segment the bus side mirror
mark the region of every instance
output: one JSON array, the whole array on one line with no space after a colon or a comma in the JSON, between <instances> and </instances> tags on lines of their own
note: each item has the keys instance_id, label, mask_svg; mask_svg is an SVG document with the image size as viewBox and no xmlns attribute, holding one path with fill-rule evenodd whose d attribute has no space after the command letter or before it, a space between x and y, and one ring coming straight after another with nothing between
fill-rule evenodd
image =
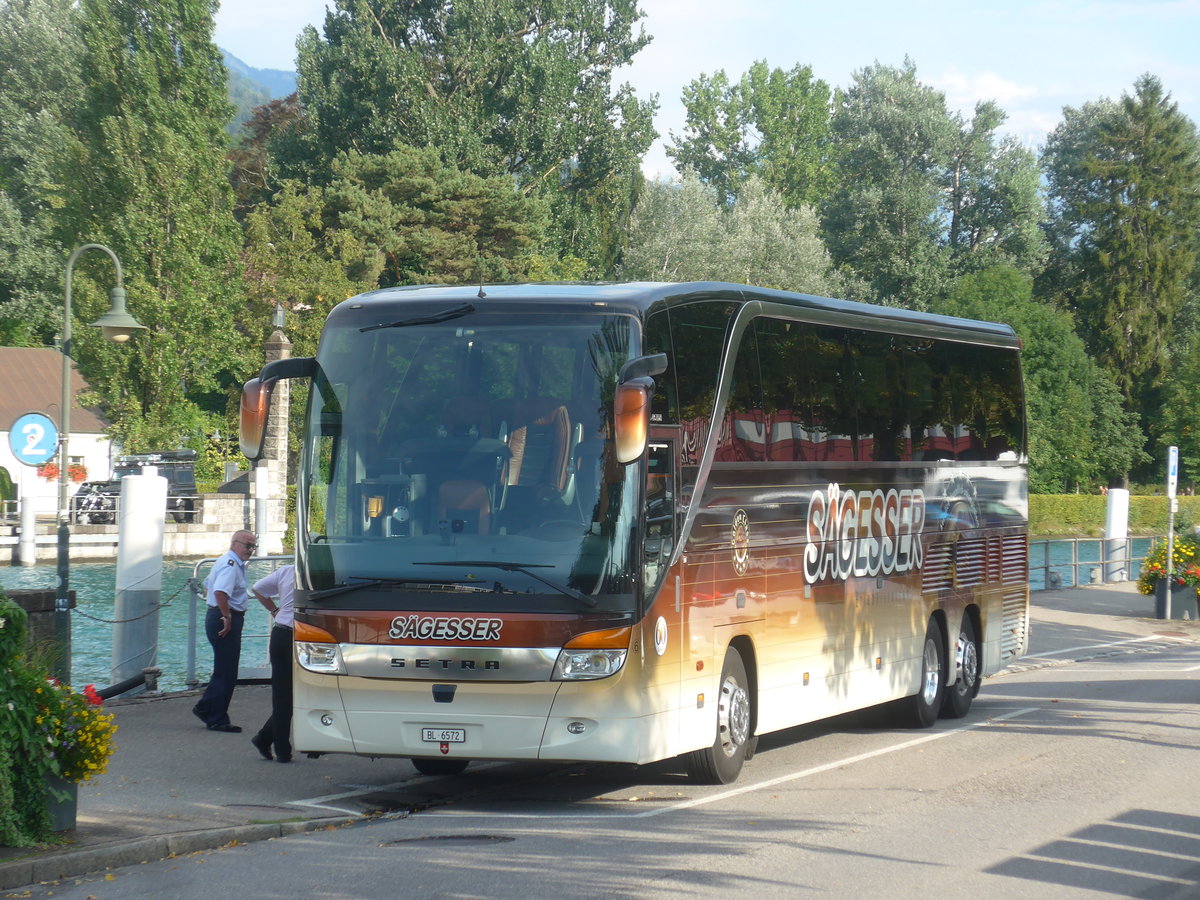
<instances>
[{"instance_id":1,"label":"bus side mirror","mask_svg":"<svg viewBox=\"0 0 1200 900\"><path fill-rule=\"evenodd\" d=\"M265 382L257 377L247 381L243 388L240 408L239 429L239 445L242 453L251 461L258 461L263 456L271 399L276 379L269 379Z\"/></svg>"},{"instance_id":2,"label":"bus side mirror","mask_svg":"<svg viewBox=\"0 0 1200 900\"><path fill-rule=\"evenodd\" d=\"M317 366L313 357L278 360L267 364L256 378L250 380L243 386L239 422L239 443L241 451L250 461L261 460L265 447L266 432L272 394L276 383L281 379L311 377Z\"/></svg>"},{"instance_id":3,"label":"bus side mirror","mask_svg":"<svg viewBox=\"0 0 1200 900\"><path fill-rule=\"evenodd\" d=\"M659 353L634 359L625 363L620 371L614 399L614 437L617 461L621 464L632 463L642 456L647 446L650 409L650 400L654 385L652 376L666 372L668 361L666 353Z\"/></svg>"},{"instance_id":4,"label":"bus side mirror","mask_svg":"<svg viewBox=\"0 0 1200 900\"><path fill-rule=\"evenodd\" d=\"M654 382L648 377L642 377L617 385L614 406L614 438L617 461L622 464L632 463L641 457L645 450L647 442L651 394Z\"/></svg>"}]
</instances>

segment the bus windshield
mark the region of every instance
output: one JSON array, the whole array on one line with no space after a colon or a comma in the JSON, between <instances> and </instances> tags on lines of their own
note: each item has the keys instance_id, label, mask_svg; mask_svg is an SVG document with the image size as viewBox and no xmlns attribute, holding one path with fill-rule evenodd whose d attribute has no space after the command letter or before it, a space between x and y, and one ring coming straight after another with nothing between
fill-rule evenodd
<instances>
[{"instance_id":1,"label":"bus windshield","mask_svg":"<svg viewBox=\"0 0 1200 900\"><path fill-rule=\"evenodd\" d=\"M447 315L437 309L395 316L378 326L379 318L330 322L322 341L309 404L298 501L298 558L308 601L357 608L484 609L520 612L632 612L635 594L634 526L641 464L618 465L611 438L613 394L621 364L637 354L638 334L632 318L610 315L501 315L464 306Z\"/></svg>"}]
</instances>

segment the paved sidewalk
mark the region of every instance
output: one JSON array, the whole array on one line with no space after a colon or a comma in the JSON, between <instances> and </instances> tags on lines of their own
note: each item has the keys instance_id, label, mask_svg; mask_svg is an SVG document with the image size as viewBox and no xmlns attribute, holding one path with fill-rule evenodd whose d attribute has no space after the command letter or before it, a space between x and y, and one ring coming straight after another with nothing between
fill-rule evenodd
<instances>
[{"instance_id":1,"label":"paved sidewalk","mask_svg":"<svg viewBox=\"0 0 1200 900\"><path fill-rule=\"evenodd\" d=\"M105 775L80 786L77 828L65 835L63 844L36 848L0 848L0 891L140 862L352 823L389 807L387 795L406 781L406 797L437 788L407 761L330 756L312 760L299 753L289 765L263 760L248 742L269 712L269 686L241 686L236 690L231 710L233 721L245 729L240 735L206 731L190 712L197 693L185 692L108 703L117 718L117 750ZM1011 668L1021 670L1109 653L1134 652L1167 642L1200 643L1200 622L1154 619L1154 599L1137 593L1133 584L1035 592L1030 653Z\"/></svg>"}]
</instances>

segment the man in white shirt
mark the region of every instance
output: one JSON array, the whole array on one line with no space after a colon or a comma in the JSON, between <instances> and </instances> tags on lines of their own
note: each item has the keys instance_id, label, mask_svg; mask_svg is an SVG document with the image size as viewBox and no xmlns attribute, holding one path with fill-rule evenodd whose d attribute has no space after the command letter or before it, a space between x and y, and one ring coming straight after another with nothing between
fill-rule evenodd
<instances>
[{"instance_id":1,"label":"man in white shirt","mask_svg":"<svg viewBox=\"0 0 1200 900\"><path fill-rule=\"evenodd\" d=\"M228 551L217 561L205 582L207 593L207 608L205 622L206 635L213 649L213 670L207 687L199 702L193 708L193 713L204 722L209 731L240 733L242 729L230 722L228 711L238 674L243 624L248 598L246 564L258 547L253 533L242 530L234 534Z\"/></svg>"},{"instance_id":2,"label":"man in white shirt","mask_svg":"<svg viewBox=\"0 0 1200 900\"><path fill-rule=\"evenodd\" d=\"M292 757L290 730L292 715L292 675L295 576L294 565L282 566L253 585L252 593L275 618L269 641L269 655L272 672L272 713L251 742L265 759L272 760L272 745L275 759L282 763L290 762Z\"/></svg>"}]
</instances>

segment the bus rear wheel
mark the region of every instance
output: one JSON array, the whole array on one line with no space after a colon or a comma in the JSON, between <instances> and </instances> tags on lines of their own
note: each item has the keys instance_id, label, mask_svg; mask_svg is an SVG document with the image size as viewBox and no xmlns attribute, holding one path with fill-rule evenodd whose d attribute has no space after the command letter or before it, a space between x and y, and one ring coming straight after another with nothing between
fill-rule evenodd
<instances>
[{"instance_id":1,"label":"bus rear wheel","mask_svg":"<svg viewBox=\"0 0 1200 900\"><path fill-rule=\"evenodd\" d=\"M967 715L974 697L978 692L980 681L980 659L974 624L970 615L964 612L954 652L954 662L956 670L956 682L946 690L941 712L942 716L948 718L961 718Z\"/></svg>"},{"instance_id":2,"label":"bus rear wheel","mask_svg":"<svg viewBox=\"0 0 1200 900\"><path fill-rule=\"evenodd\" d=\"M469 760L454 758L414 758L410 760L419 773L430 776L441 776L456 775L462 773L469 764Z\"/></svg>"},{"instance_id":3,"label":"bus rear wheel","mask_svg":"<svg viewBox=\"0 0 1200 900\"><path fill-rule=\"evenodd\" d=\"M752 751L750 728L750 698L745 667L740 654L731 648L726 655L722 670L718 700L716 736L712 747L686 754L685 760L688 776L694 782L706 784L728 784L736 780L744 763Z\"/></svg>"},{"instance_id":4,"label":"bus rear wheel","mask_svg":"<svg viewBox=\"0 0 1200 900\"><path fill-rule=\"evenodd\" d=\"M930 620L923 644L920 681L917 693L900 701L899 710L901 724L909 727L928 728L936 722L943 703L945 676L944 643L942 629L936 620Z\"/></svg>"}]
</instances>

